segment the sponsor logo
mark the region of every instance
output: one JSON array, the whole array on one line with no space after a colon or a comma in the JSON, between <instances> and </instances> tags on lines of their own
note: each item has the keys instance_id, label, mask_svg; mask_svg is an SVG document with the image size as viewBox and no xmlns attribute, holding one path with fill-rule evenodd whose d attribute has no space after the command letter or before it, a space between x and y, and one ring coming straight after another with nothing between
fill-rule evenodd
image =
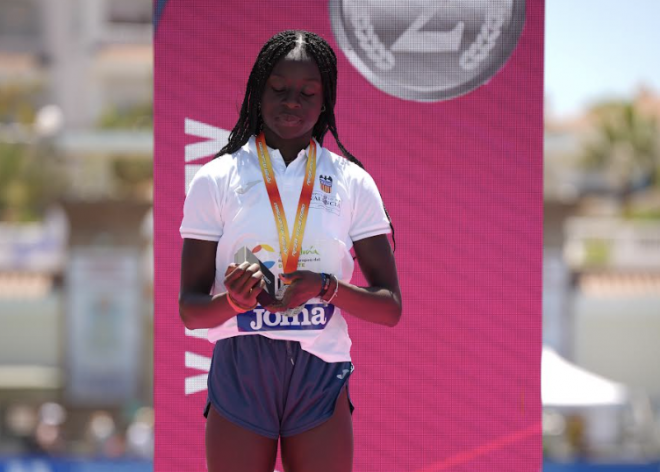
<instances>
[{"instance_id":1,"label":"sponsor logo","mask_svg":"<svg viewBox=\"0 0 660 472\"><path fill-rule=\"evenodd\" d=\"M277 258L277 254L275 250L270 246L266 244L260 244L251 249L251 252L261 260L264 265L269 269L270 269L275 265L276 261L270 258ZM258 253L262 253L262 256L258 255Z\"/></svg>"},{"instance_id":2,"label":"sponsor logo","mask_svg":"<svg viewBox=\"0 0 660 472\"><path fill-rule=\"evenodd\" d=\"M337 377L337 378L342 379L344 379L347 373L351 372L350 371L349 369L343 369L342 374L338 374Z\"/></svg>"},{"instance_id":3,"label":"sponsor logo","mask_svg":"<svg viewBox=\"0 0 660 472\"><path fill-rule=\"evenodd\" d=\"M185 175L184 188L187 194L194 175L216 152L227 144L230 131L188 118L184 118L184 131L186 135L204 139L185 145L184 168ZM210 357L195 352L185 351L185 366L187 370L184 379L184 395L192 395L207 389L207 379L211 361ZM206 339L207 329L193 330L185 329L185 335L193 338Z\"/></svg>"},{"instance_id":4,"label":"sponsor logo","mask_svg":"<svg viewBox=\"0 0 660 472\"><path fill-rule=\"evenodd\" d=\"M277 264L278 269L282 269L282 264L280 256L273 247L267 244L259 244L250 250L268 269L272 269ZM306 266L307 263L319 263L321 259L320 257L320 253L313 244L309 246L301 248L298 264L298 269L304 269L311 266ZM276 290L281 290L281 279L275 278Z\"/></svg>"},{"instance_id":5,"label":"sponsor logo","mask_svg":"<svg viewBox=\"0 0 660 472\"><path fill-rule=\"evenodd\" d=\"M320 186L322 190L326 193L331 193L332 191L332 184L333 180L332 176L328 176L320 175L319 178Z\"/></svg>"},{"instance_id":6,"label":"sponsor logo","mask_svg":"<svg viewBox=\"0 0 660 472\"><path fill-rule=\"evenodd\" d=\"M324 329L334 313L334 305L314 304L306 304L296 316L284 316L280 313L272 313L261 307L255 309L245 313L237 314L238 331L242 332L247 332L307 330L320 330Z\"/></svg>"}]
</instances>

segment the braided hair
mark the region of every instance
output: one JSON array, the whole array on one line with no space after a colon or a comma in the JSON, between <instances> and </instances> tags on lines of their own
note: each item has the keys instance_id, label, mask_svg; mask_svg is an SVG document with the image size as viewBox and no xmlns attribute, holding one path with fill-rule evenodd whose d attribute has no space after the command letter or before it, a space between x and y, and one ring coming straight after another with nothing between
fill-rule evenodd
<instances>
[{"instance_id":1,"label":"braided hair","mask_svg":"<svg viewBox=\"0 0 660 472\"><path fill-rule=\"evenodd\" d=\"M260 104L266 83L276 63L296 48L309 55L315 62L322 78L323 103L325 107L313 129L312 135L322 146L324 137L329 130L345 158L364 169L364 165L344 147L339 138L335 118L334 109L336 102L337 78L337 58L333 50L325 40L316 34L300 30L287 30L274 35L264 45L258 55L248 79L245 95L238 120L230 134L228 142L214 157L234 153L247 143L251 136L259 134L263 124L260 109ZM384 207L391 228L394 245L394 231L389 214Z\"/></svg>"}]
</instances>

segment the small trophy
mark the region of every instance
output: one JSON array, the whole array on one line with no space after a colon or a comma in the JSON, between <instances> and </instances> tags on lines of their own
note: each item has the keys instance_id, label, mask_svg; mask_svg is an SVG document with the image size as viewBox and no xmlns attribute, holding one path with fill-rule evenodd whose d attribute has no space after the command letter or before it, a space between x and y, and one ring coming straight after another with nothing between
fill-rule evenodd
<instances>
[{"instance_id":1,"label":"small trophy","mask_svg":"<svg viewBox=\"0 0 660 472\"><path fill-rule=\"evenodd\" d=\"M265 289L257 296L257 300L261 306L267 306L272 305L276 300L281 300L288 286L282 283L247 247L241 247L235 254L234 261L237 265L247 261L251 264L256 263L260 266L260 271L262 272L265 283ZM293 317L302 311L303 306L299 306L280 312L283 316Z\"/></svg>"},{"instance_id":2,"label":"small trophy","mask_svg":"<svg viewBox=\"0 0 660 472\"><path fill-rule=\"evenodd\" d=\"M277 298L277 282L276 278L272 272L246 247L242 247L235 253L234 262L239 265L244 262L249 262L250 264L257 263L260 267L265 283L265 290L258 295L257 300L263 307L272 304Z\"/></svg>"}]
</instances>

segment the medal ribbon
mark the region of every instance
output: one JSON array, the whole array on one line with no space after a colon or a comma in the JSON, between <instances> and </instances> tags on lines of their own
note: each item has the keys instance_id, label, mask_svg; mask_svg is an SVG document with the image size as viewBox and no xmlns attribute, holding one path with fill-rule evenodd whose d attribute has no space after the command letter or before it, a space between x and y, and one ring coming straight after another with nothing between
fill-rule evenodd
<instances>
[{"instance_id":1,"label":"medal ribbon","mask_svg":"<svg viewBox=\"0 0 660 472\"><path fill-rule=\"evenodd\" d=\"M310 142L310 151L308 156L304 180L294 222L292 238L289 234L288 225L281 197L277 185L266 143L264 133L260 133L256 140L256 146L262 173L271 205L277 229L284 273L289 273L297 270L307 218L313 190L316 167L316 145L313 138Z\"/></svg>"}]
</instances>

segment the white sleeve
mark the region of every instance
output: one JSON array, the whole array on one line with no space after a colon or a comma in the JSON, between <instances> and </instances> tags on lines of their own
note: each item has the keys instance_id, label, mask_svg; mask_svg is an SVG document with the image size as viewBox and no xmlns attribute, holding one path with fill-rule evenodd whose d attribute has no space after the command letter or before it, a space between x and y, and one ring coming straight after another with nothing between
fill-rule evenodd
<instances>
[{"instance_id":1,"label":"white sleeve","mask_svg":"<svg viewBox=\"0 0 660 472\"><path fill-rule=\"evenodd\" d=\"M388 219L384 210L383 203L373 178L364 170L359 177L354 181L353 196L353 212L349 235L352 241L356 241L377 235L390 233L391 231Z\"/></svg>"},{"instance_id":2,"label":"white sleeve","mask_svg":"<svg viewBox=\"0 0 660 472\"><path fill-rule=\"evenodd\" d=\"M193 178L186 197L183 210L183 218L180 230L181 237L211 241L219 241L223 233L224 224L221 217L221 206L222 196L219 190L217 181L208 172L208 168L202 167Z\"/></svg>"}]
</instances>

